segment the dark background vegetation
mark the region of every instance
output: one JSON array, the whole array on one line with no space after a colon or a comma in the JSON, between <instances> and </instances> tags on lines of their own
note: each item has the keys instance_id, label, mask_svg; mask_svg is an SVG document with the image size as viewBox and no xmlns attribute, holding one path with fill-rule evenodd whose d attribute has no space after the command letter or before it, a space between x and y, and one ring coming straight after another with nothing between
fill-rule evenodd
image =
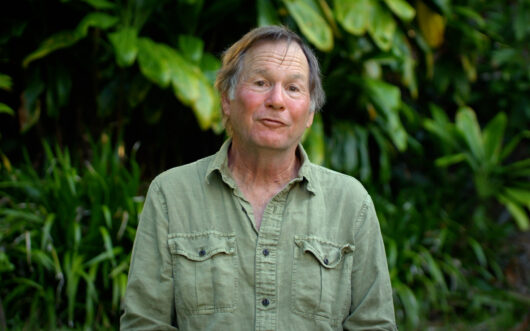
<instances>
[{"instance_id":1,"label":"dark background vegetation","mask_svg":"<svg viewBox=\"0 0 530 331\"><path fill-rule=\"evenodd\" d=\"M225 138L220 121L219 98L212 85L222 51L251 28L259 25L283 24L300 33L316 51L320 60L328 101L303 141L313 161L359 178L374 197L386 245L398 323L403 330L444 329L481 330L528 329L530 321L530 220L530 130L530 52L530 2L526 0L357 0L260 0L254 1L232 0L21 0L2 6L0 21L0 329L111 329L119 327L120 303L125 290L131 248L147 185L157 173L216 152Z\"/></svg>"}]
</instances>

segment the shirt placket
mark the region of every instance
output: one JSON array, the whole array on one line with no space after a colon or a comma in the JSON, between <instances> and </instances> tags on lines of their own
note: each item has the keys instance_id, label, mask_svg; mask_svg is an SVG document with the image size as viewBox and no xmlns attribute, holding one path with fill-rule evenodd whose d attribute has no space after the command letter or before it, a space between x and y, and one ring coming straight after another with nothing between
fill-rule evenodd
<instances>
[{"instance_id":1,"label":"shirt placket","mask_svg":"<svg viewBox=\"0 0 530 331\"><path fill-rule=\"evenodd\" d=\"M255 271L256 287L256 330L264 331L267 330L276 330L277 325L278 303L278 292L277 276L279 237L280 237L282 217L288 192L288 188L286 188L272 199L268 204L263 215L258 237L255 254L256 258L256 267Z\"/></svg>"}]
</instances>

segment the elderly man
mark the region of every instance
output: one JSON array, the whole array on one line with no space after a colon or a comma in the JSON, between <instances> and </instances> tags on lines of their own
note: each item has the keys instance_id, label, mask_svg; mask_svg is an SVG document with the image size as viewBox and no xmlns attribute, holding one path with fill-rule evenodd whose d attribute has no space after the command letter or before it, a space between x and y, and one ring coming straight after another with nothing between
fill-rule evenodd
<instances>
[{"instance_id":1,"label":"elderly man","mask_svg":"<svg viewBox=\"0 0 530 331\"><path fill-rule=\"evenodd\" d=\"M313 53L296 34L283 27L265 27L252 30L226 51L216 85L222 97L222 109L226 127L231 137L215 155L164 172L152 182L141 217L134 246L121 324L122 329L147 330L396 330L391 289L384 247L372 200L360 183L353 178L310 163L300 141L305 130L311 126L314 114L324 102L317 61Z\"/></svg>"}]
</instances>

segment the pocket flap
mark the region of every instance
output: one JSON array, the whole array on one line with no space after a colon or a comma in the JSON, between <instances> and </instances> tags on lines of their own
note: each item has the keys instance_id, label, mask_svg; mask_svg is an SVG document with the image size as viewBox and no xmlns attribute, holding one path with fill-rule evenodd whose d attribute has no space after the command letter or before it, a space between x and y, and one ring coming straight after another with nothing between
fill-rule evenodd
<instances>
[{"instance_id":1,"label":"pocket flap","mask_svg":"<svg viewBox=\"0 0 530 331\"><path fill-rule=\"evenodd\" d=\"M322 266L329 269L337 266L346 254L353 252L354 248L354 245L348 244L339 245L316 237L300 236L295 236L295 244L300 247L303 253L311 253L319 262Z\"/></svg>"},{"instance_id":2,"label":"pocket flap","mask_svg":"<svg viewBox=\"0 0 530 331\"><path fill-rule=\"evenodd\" d=\"M208 232L192 233L173 233L168 236L168 245L171 253L181 255L193 261L203 261L208 259L217 254L221 254L234 255L236 247L235 242L235 234L227 234L214 231L206 231Z\"/></svg>"}]
</instances>

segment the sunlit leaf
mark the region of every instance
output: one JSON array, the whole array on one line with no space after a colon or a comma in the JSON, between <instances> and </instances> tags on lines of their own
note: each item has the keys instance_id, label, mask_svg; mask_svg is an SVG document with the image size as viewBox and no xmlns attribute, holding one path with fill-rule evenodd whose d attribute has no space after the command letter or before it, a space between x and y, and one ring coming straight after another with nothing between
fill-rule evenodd
<instances>
[{"instance_id":1,"label":"sunlit leaf","mask_svg":"<svg viewBox=\"0 0 530 331\"><path fill-rule=\"evenodd\" d=\"M127 67L132 65L136 59L138 51L138 33L136 29L132 27L124 27L108 35L110 41L114 48L116 59L117 64L121 67Z\"/></svg>"},{"instance_id":2,"label":"sunlit leaf","mask_svg":"<svg viewBox=\"0 0 530 331\"><path fill-rule=\"evenodd\" d=\"M178 39L179 49L182 55L189 61L193 63L198 64L202 57L203 53L204 44L203 40L194 36L188 35L179 35Z\"/></svg>"},{"instance_id":3,"label":"sunlit leaf","mask_svg":"<svg viewBox=\"0 0 530 331\"><path fill-rule=\"evenodd\" d=\"M530 190L528 190L512 187L508 187L504 189L504 193L514 201L527 206L527 208L530 208Z\"/></svg>"},{"instance_id":4,"label":"sunlit leaf","mask_svg":"<svg viewBox=\"0 0 530 331\"><path fill-rule=\"evenodd\" d=\"M200 66L201 71L212 85L214 84L217 73L221 66L221 64L220 60L216 57L209 53L204 53L201 59Z\"/></svg>"},{"instance_id":5,"label":"sunlit leaf","mask_svg":"<svg viewBox=\"0 0 530 331\"><path fill-rule=\"evenodd\" d=\"M143 75L155 83L162 87L166 87L170 84L171 74L167 58L162 56L163 50L163 46L160 45L147 38L142 38L138 40L138 60L140 69Z\"/></svg>"},{"instance_id":6,"label":"sunlit leaf","mask_svg":"<svg viewBox=\"0 0 530 331\"><path fill-rule=\"evenodd\" d=\"M407 1L403 0L383 0L392 11L395 14L402 20L407 22L413 19L415 15L415 10Z\"/></svg>"},{"instance_id":7,"label":"sunlit leaf","mask_svg":"<svg viewBox=\"0 0 530 331\"><path fill-rule=\"evenodd\" d=\"M76 32L80 39L87 36L89 28L97 28L105 30L111 28L120 20L116 17L102 12L93 12L85 16L76 28Z\"/></svg>"},{"instance_id":8,"label":"sunlit leaf","mask_svg":"<svg viewBox=\"0 0 530 331\"><path fill-rule=\"evenodd\" d=\"M517 203L507 196L503 195L498 196L500 202L505 205L508 210L513 217L519 229L523 231L527 231L530 227L530 219L528 215L524 209Z\"/></svg>"},{"instance_id":9,"label":"sunlit leaf","mask_svg":"<svg viewBox=\"0 0 530 331\"><path fill-rule=\"evenodd\" d=\"M466 154L462 153L458 153L458 154L449 155L438 158L435 161L435 165L441 167L446 167L462 162L466 160Z\"/></svg>"},{"instance_id":10,"label":"sunlit leaf","mask_svg":"<svg viewBox=\"0 0 530 331\"><path fill-rule=\"evenodd\" d=\"M162 87L166 87L171 83L174 92L180 101L192 108L198 121L199 125L202 129L207 129L212 125L218 115L219 100L216 92L208 80L202 73L200 69L188 61L176 50L164 44L156 43L146 37L139 40L139 62L142 73L147 77Z\"/></svg>"},{"instance_id":11,"label":"sunlit leaf","mask_svg":"<svg viewBox=\"0 0 530 331\"><path fill-rule=\"evenodd\" d=\"M198 76L198 83L199 93L200 97L195 99L193 103L193 109L198 122L201 129L204 130L210 127L217 116L220 116L220 111L219 106L220 102L216 92L212 87L206 80L207 79Z\"/></svg>"},{"instance_id":12,"label":"sunlit leaf","mask_svg":"<svg viewBox=\"0 0 530 331\"><path fill-rule=\"evenodd\" d=\"M363 35L371 22L373 3L369 0L359 0L355 1L345 0L334 0L334 10L336 18L346 31L355 35Z\"/></svg>"},{"instance_id":13,"label":"sunlit leaf","mask_svg":"<svg viewBox=\"0 0 530 331\"><path fill-rule=\"evenodd\" d=\"M486 158L493 164L491 165L497 164L499 160L503 142L504 133L507 123L507 117L504 112L499 113L487 124L482 133L483 134L484 148Z\"/></svg>"},{"instance_id":14,"label":"sunlit leaf","mask_svg":"<svg viewBox=\"0 0 530 331\"><path fill-rule=\"evenodd\" d=\"M330 51L333 47L333 37L331 28L325 20L313 6L309 4L310 0L284 0L285 5L297 24L304 36L319 49L322 51Z\"/></svg>"},{"instance_id":15,"label":"sunlit leaf","mask_svg":"<svg viewBox=\"0 0 530 331\"><path fill-rule=\"evenodd\" d=\"M471 152L477 160L484 160L484 155L485 155L483 139L480 128L475 113L471 108L467 107L463 107L458 110L456 117L456 126L462 136L466 142Z\"/></svg>"},{"instance_id":16,"label":"sunlit leaf","mask_svg":"<svg viewBox=\"0 0 530 331\"><path fill-rule=\"evenodd\" d=\"M14 114L14 112L12 108L5 104L0 102L0 114L3 113L13 116Z\"/></svg>"},{"instance_id":17,"label":"sunlit leaf","mask_svg":"<svg viewBox=\"0 0 530 331\"><path fill-rule=\"evenodd\" d=\"M434 48L438 47L442 44L444 40L445 26L445 18L431 9L427 6L421 1L417 1L416 4L417 16L419 24L420 29L426 41L430 46Z\"/></svg>"},{"instance_id":18,"label":"sunlit leaf","mask_svg":"<svg viewBox=\"0 0 530 331\"><path fill-rule=\"evenodd\" d=\"M375 43L381 50L386 51L390 50L396 29L396 23L393 17L389 11L377 2L373 2L372 17L370 24L368 26L368 31Z\"/></svg>"}]
</instances>

